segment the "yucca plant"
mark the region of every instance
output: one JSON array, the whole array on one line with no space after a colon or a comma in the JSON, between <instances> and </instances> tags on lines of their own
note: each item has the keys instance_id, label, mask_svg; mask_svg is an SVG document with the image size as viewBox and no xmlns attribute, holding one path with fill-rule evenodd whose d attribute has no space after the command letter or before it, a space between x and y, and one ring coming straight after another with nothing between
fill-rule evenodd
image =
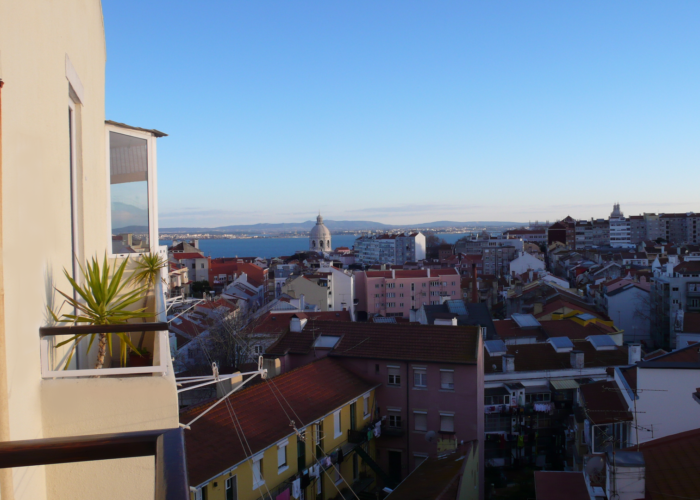
<instances>
[{"instance_id":1,"label":"yucca plant","mask_svg":"<svg viewBox=\"0 0 700 500\"><path fill-rule=\"evenodd\" d=\"M125 279L124 274L129 258L125 259L118 267L110 267L106 254L102 266L94 256L84 267L80 265L83 284L78 284L64 268L64 273L73 289L82 300L77 300L72 296L56 289L75 310L75 314L63 314L59 316L49 309L51 315L57 323L71 323L75 325L113 325L124 324L133 319L152 316L145 309L127 310L128 307L140 301L147 290L146 286L140 286L128 292L124 292L125 287L135 281L135 275ZM99 340L95 369L102 369L107 347L112 354L112 339L111 334L100 333L100 334L76 334L69 339L57 344L55 348L74 342L64 369L67 369L77 346L84 338L89 337L87 351L89 352L97 335ZM126 363L127 355L127 347L136 349L127 333L116 333L120 340L120 360L123 367Z\"/></svg>"},{"instance_id":2,"label":"yucca plant","mask_svg":"<svg viewBox=\"0 0 700 500\"><path fill-rule=\"evenodd\" d=\"M136 265L133 277L134 282L145 287L146 291L143 304L143 309L148 311L148 302L151 291L160 275L161 271L168 263L167 259L162 257L157 254L150 253L146 253L141 255ZM146 334L143 331L139 340L138 351L133 351L140 354L143 350L143 342ZM143 321L146 322L146 317Z\"/></svg>"}]
</instances>

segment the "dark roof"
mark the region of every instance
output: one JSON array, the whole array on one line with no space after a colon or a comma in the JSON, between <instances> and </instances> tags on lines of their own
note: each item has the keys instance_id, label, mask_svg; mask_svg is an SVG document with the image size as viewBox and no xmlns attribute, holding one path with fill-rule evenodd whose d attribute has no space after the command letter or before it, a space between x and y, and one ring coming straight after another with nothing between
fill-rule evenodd
<instances>
[{"instance_id":1,"label":"dark roof","mask_svg":"<svg viewBox=\"0 0 700 500\"><path fill-rule=\"evenodd\" d=\"M700 468L700 429L695 429L646 442L639 446L639 451L643 453L645 464L645 500L666 500L672 498L697 498L700 487L700 476L697 472ZM627 450L636 451L636 446Z\"/></svg>"},{"instance_id":2,"label":"dark roof","mask_svg":"<svg viewBox=\"0 0 700 500\"><path fill-rule=\"evenodd\" d=\"M459 490L460 479L462 470L472 450L471 442L466 444L469 448L466 457L463 451L440 458L432 457L427 459L417 468L388 496L386 500L456 500Z\"/></svg>"},{"instance_id":3,"label":"dark roof","mask_svg":"<svg viewBox=\"0 0 700 500\"><path fill-rule=\"evenodd\" d=\"M465 306L467 313L466 315L460 315L449 312L448 305L444 303L439 305L429 305L423 306L428 324L434 324L435 319L444 319L456 317L458 326L479 326L487 328L487 340L496 338L497 331L486 303L466 303Z\"/></svg>"},{"instance_id":4,"label":"dark roof","mask_svg":"<svg viewBox=\"0 0 700 500\"><path fill-rule=\"evenodd\" d=\"M106 120L105 123L115 126L128 129L147 132L151 133L157 137L163 137L168 135L163 132L159 131L155 129L149 129L132 126L122 123L110 120Z\"/></svg>"},{"instance_id":5,"label":"dark roof","mask_svg":"<svg viewBox=\"0 0 700 500\"><path fill-rule=\"evenodd\" d=\"M683 348L679 349L666 354L660 355L650 359L646 359L639 365L646 368L654 368L655 363L659 365L669 363L700 363L700 354L697 345L691 344Z\"/></svg>"},{"instance_id":6,"label":"dark roof","mask_svg":"<svg viewBox=\"0 0 700 500\"><path fill-rule=\"evenodd\" d=\"M534 477L536 496L536 500L560 500L564 498L568 500L590 500L586 483L582 472L565 472L543 471L534 471Z\"/></svg>"},{"instance_id":7,"label":"dark roof","mask_svg":"<svg viewBox=\"0 0 700 500\"><path fill-rule=\"evenodd\" d=\"M584 401L585 410L588 418L593 424L604 424L622 421L632 421L633 417L628 408L622 395L620 390L614 381L601 381L588 384L584 384L580 388Z\"/></svg>"},{"instance_id":8,"label":"dark roof","mask_svg":"<svg viewBox=\"0 0 700 500\"><path fill-rule=\"evenodd\" d=\"M325 358L274 378L275 394L271 390L270 382L261 383L235 393L228 399L254 454L293 434L289 420L279 403L277 393L281 393L295 412L297 426L302 427L327 415L331 412L372 389L374 385L363 380L344 368L336 360ZM186 454L189 479L192 486L201 484L246 459L246 455L239 441L226 403L221 403L195 423L185 432ZM211 405L210 403L180 414L180 421L185 425Z\"/></svg>"},{"instance_id":9,"label":"dark roof","mask_svg":"<svg viewBox=\"0 0 700 500\"><path fill-rule=\"evenodd\" d=\"M444 326L409 324L390 324L355 322L328 322L318 321L313 324L313 332L308 323L302 332L288 332L266 351L266 356L282 356L286 354L308 354L313 348L313 342L319 335L340 336L341 340L328 355L342 357L351 357L465 364L475 364L477 360L477 351L480 329L472 326Z\"/></svg>"},{"instance_id":10,"label":"dark roof","mask_svg":"<svg viewBox=\"0 0 700 500\"><path fill-rule=\"evenodd\" d=\"M315 321L333 321L348 322L352 321L349 311L331 311L309 312L280 312L272 311L259 320L257 320L252 328L252 333L273 333L278 334L288 331L292 317L296 316L300 319L307 319L312 326Z\"/></svg>"},{"instance_id":11,"label":"dark roof","mask_svg":"<svg viewBox=\"0 0 700 500\"><path fill-rule=\"evenodd\" d=\"M571 369L570 352L557 353L552 345L548 343L539 343L537 344L527 344L507 345L508 355L514 355L515 371L539 371L548 370ZM629 363L626 348L621 347L611 350L598 351L587 341L574 340L574 349L584 352L584 368L596 367L625 366ZM502 360L500 356L491 357L484 348L484 373L502 373Z\"/></svg>"},{"instance_id":12,"label":"dark roof","mask_svg":"<svg viewBox=\"0 0 700 500\"><path fill-rule=\"evenodd\" d=\"M700 313L690 312L685 312L684 317L683 332L690 333L700 333Z\"/></svg>"}]
</instances>

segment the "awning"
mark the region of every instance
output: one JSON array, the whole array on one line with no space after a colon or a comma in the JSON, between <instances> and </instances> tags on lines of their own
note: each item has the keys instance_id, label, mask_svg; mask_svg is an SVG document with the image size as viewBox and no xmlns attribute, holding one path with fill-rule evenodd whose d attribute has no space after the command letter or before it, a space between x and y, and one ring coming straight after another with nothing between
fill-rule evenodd
<instances>
[{"instance_id":1,"label":"awning","mask_svg":"<svg viewBox=\"0 0 700 500\"><path fill-rule=\"evenodd\" d=\"M496 388L492 388L484 389L484 395L487 396L506 395L510 395L510 391L504 387L498 387Z\"/></svg>"},{"instance_id":2,"label":"awning","mask_svg":"<svg viewBox=\"0 0 700 500\"><path fill-rule=\"evenodd\" d=\"M580 386L575 380L555 380L550 382L555 390L565 390L576 389Z\"/></svg>"}]
</instances>

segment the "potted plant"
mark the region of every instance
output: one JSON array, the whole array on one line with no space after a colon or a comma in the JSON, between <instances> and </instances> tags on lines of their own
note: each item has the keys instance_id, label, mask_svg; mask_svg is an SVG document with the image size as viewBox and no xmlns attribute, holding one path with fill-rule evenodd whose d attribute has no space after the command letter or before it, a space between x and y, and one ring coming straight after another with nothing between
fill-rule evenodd
<instances>
[{"instance_id":1,"label":"potted plant","mask_svg":"<svg viewBox=\"0 0 700 500\"><path fill-rule=\"evenodd\" d=\"M143 301L143 310L148 312L149 301L150 297L154 295L154 287L156 280L160 278L161 270L168 265L168 261L157 254L150 253L146 253L141 255L138 261L132 278L134 282L144 287L146 291ZM135 352L138 357L144 349L143 344L145 337L145 332L141 332L138 344L138 348ZM147 317L143 317L143 322L147 321Z\"/></svg>"},{"instance_id":2,"label":"potted plant","mask_svg":"<svg viewBox=\"0 0 700 500\"><path fill-rule=\"evenodd\" d=\"M83 284L78 284L64 268L64 274L79 299L56 289L74 309L75 313L58 315L49 308L49 312L56 323L70 323L74 325L115 325L124 324L134 319L151 317L150 313L145 312L145 308L130 310L128 308L142 299L146 291L146 286L142 285L125 292L126 286L134 284L135 274L128 278L123 277L129 259L127 258L117 267L109 266L106 253L102 265L94 256L84 267L80 265ZM81 341L89 337L87 350L89 353L97 336L98 342L98 349L95 369L102 369L107 348L112 354L112 335L116 335L120 340L120 364L126 366L127 348L136 349L128 333L119 333L111 334L101 333L99 334L77 334L55 346L56 348L74 342L64 368L68 368L75 350Z\"/></svg>"}]
</instances>

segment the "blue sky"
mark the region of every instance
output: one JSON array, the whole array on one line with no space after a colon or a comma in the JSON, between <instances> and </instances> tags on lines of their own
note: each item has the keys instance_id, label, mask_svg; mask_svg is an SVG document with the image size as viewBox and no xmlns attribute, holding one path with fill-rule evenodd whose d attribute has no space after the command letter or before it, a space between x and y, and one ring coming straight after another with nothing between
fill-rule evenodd
<instances>
[{"instance_id":1,"label":"blue sky","mask_svg":"<svg viewBox=\"0 0 700 500\"><path fill-rule=\"evenodd\" d=\"M700 2L587 1L569 2L358 0L290 1L103 1L107 46L107 118L139 126L157 128L170 134L158 142L160 226L167 227L303 221L314 217L319 208L327 219L414 223L438 220L536 220L607 216L617 200L625 213L700 211L700 29Z\"/></svg>"}]
</instances>

